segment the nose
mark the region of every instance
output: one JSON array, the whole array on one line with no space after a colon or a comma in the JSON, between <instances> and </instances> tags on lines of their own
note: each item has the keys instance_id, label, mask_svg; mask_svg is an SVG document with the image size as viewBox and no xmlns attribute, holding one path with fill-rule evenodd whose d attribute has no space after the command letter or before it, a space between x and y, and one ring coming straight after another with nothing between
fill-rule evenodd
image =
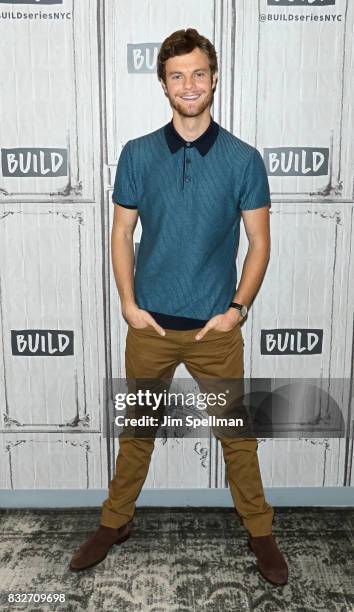
<instances>
[{"instance_id":1,"label":"nose","mask_svg":"<svg viewBox=\"0 0 354 612\"><path fill-rule=\"evenodd\" d=\"M193 89L194 85L193 78L192 76L186 76L185 78L184 87L186 90Z\"/></svg>"}]
</instances>

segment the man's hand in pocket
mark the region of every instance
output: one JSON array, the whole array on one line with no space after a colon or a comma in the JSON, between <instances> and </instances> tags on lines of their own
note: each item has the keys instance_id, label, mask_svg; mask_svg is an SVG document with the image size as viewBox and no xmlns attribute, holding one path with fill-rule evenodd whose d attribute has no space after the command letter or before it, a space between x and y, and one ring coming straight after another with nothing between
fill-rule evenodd
<instances>
[{"instance_id":1,"label":"man's hand in pocket","mask_svg":"<svg viewBox=\"0 0 354 612\"><path fill-rule=\"evenodd\" d=\"M222 331L227 332L232 330L236 325L240 324L243 318L239 312L239 311L233 308L229 308L226 312L222 314L216 315L209 320L206 324L198 333L195 337L196 340L200 340L207 334L209 330L213 329L216 331Z\"/></svg>"},{"instance_id":2,"label":"man's hand in pocket","mask_svg":"<svg viewBox=\"0 0 354 612\"><path fill-rule=\"evenodd\" d=\"M146 310L140 308L135 304L131 304L122 308L122 313L124 318L128 324L132 327L136 329L143 329L148 327L152 327L162 336L166 335L165 331Z\"/></svg>"}]
</instances>

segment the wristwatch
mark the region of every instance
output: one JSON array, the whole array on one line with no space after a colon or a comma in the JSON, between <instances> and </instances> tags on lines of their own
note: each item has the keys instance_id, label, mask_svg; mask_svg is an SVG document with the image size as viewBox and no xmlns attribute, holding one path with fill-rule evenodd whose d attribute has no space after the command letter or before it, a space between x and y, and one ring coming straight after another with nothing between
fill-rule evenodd
<instances>
[{"instance_id":1,"label":"wristwatch","mask_svg":"<svg viewBox=\"0 0 354 612\"><path fill-rule=\"evenodd\" d=\"M243 318L246 317L247 313L248 313L248 309L246 305L242 305L235 302L231 302L229 306L230 307L232 307L240 311L241 315Z\"/></svg>"}]
</instances>

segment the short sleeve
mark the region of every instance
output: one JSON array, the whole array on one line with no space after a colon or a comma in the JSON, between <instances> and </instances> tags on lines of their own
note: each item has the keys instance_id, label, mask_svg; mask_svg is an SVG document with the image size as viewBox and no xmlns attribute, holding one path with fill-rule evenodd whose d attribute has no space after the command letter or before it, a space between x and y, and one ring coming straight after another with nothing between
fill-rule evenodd
<instances>
[{"instance_id":1,"label":"short sleeve","mask_svg":"<svg viewBox=\"0 0 354 612\"><path fill-rule=\"evenodd\" d=\"M259 151L255 148L254 148L246 167L239 196L239 206L241 210L251 210L263 207L268 205L271 207L270 191L266 168L262 157Z\"/></svg>"},{"instance_id":2,"label":"short sleeve","mask_svg":"<svg viewBox=\"0 0 354 612\"><path fill-rule=\"evenodd\" d=\"M124 146L122 150L118 161L115 178L114 189L112 195L112 200L114 204L118 204L126 208L136 209L138 208L137 204L136 185L134 178L131 150L131 144L129 140Z\"/></svg>"}]
</instances>

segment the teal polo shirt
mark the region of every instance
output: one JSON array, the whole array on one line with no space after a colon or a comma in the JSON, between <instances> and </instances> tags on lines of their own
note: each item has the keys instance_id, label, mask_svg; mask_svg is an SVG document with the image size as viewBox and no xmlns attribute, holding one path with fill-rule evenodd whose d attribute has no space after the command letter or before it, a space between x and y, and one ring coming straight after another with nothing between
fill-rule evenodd
<instances>
[{"instance_id":1,"label":"teal polo shirt","mask_svg":"<svg viewBox=\"0 0 354 612\"><path fill-rule=\"evenodd\" d=\"M237 282L236 258L239 241L241 212L271 205L268 177L262 157L257 149L220 126L212 118L209 126L199 138L190 142L184 140L174 128L173 121L151 133L128 141L123 148L117 165L112 202L127 208L138 209L142 230L135 271L134 290L137 305L149 312L162 327L174 329L191 329L204 326L210 318L227 310L235 294Z\"/></svg>"}]
</instances>

